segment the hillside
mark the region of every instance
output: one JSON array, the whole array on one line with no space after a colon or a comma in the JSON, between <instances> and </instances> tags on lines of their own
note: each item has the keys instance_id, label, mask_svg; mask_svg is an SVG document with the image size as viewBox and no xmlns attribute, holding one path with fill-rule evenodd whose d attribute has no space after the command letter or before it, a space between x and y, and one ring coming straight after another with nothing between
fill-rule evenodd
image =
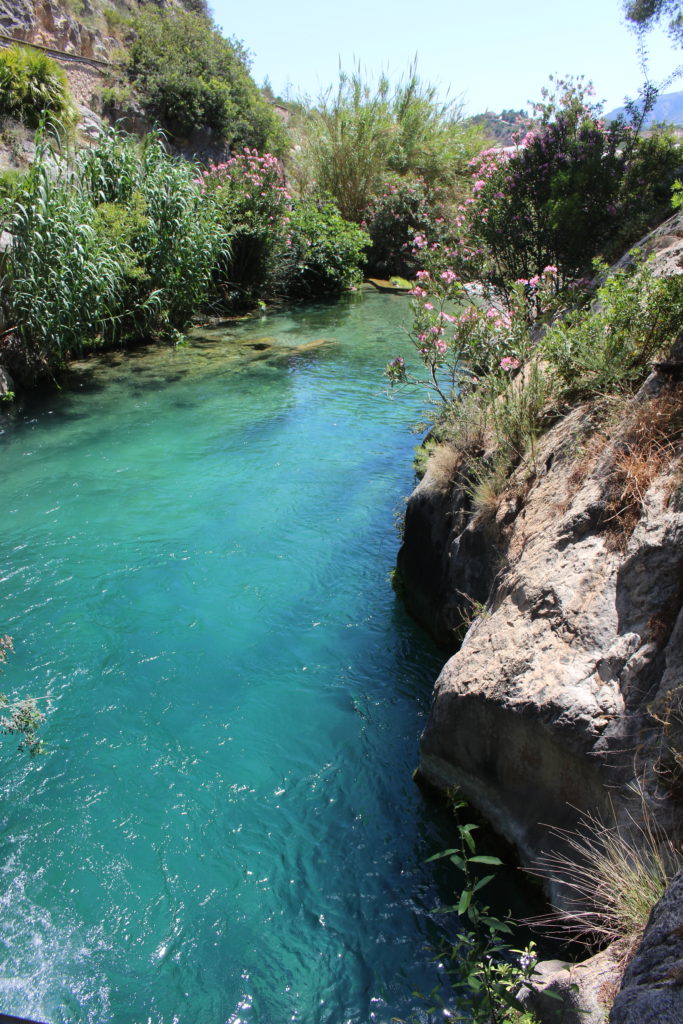
<instances>
[{"instance_id":1,"label":"hillside","mask_svg":"<svg viewBox=\"0 0 683 1024\"><path fill-rule=\"evenodd\" d=\"M683 90L670 93L662 94L658 98L652 111L645 120L645 126L649 127L658 123L668 123L678 126L683 126ZM626 116L626 108L622 106L614 109L606 115L607 120L614 120L620 116Z\"/></svg>"}]
</instances>

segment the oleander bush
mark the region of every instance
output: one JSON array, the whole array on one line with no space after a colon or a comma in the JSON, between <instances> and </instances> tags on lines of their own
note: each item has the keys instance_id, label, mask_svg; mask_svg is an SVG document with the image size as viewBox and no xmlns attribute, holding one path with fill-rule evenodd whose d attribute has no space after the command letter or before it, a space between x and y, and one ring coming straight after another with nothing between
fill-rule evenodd
<instances>
[{"instance_id":1,"label":"oleander bush","mask_svg":"<svg viewBox=\"0 0 683 1024\"><path fill-rule=\"evenodd\" d=\"M453 238L453 226L446 191L442 186L429 186L423 178L401 177L395 175L387 180L365 210L362 225L367 231L371 243L367 255L367 271L371 275L387 279L393 275L411 278L422 265L422 258L419 249L420 239L429 238L431 243L448 244Z\"/></svg>"},{"instance_id":2,"label":"oleander bush","mask_svg":"<svg viewBox=\"0 0 683 1024\"><path fill-rule=\"evenodd\" d=\"M682 156L672 134L660 129L645 140L624 118L607 123L601 118L601 106L593 103L581 80L557 81L554 91L544 90L544 102L536 105L536 119L517 139L515 150L487 149L473 163L472 195L459 209L463 241L481 257L475 268L503 287L506 281L538 276L546 265L557 265L561 286L584 275L596 254L616 255L620 247L633 242L663 211Z\"/></svg>"}]
</instances>

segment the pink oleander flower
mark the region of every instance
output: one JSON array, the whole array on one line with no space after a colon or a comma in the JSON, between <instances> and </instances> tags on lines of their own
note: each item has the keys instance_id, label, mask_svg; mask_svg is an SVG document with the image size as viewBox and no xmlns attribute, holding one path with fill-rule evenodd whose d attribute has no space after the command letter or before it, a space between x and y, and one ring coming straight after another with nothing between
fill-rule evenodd
<instances>
[{"instance_id":1,"label":"pink oleander flower","mask_svg":"<svg viewBox=\"0 0 683 1024\"><path fill-rule=\"evenodd\" d=\"M439 275L443 281L448 284L455 282L457 280L457 276L452 269L448 268Z\"/></svg>"},{"instance_id":2,"label":"pink oleander flower","mask_svg":"<svg viewBox=\"0 0 683 1024\"><path fill-rule=\"evenodd\" d=\"M434 307L432 303L429 302L424 304L424 309L429 310L431 310L430 311L434 309Z\"/></svg>"},{"instance_id":3,"label":"pink oleander flower","mask_svg":"<svg viewBox=\"0 0 683 1024\"><path fill-rule=\"evenodd\" d=\"M503 357L500 363L500 367L506 372L510 372L519 368L520 364L519 360L516 358L508 356Z\"/></svg>"}]
</instances>

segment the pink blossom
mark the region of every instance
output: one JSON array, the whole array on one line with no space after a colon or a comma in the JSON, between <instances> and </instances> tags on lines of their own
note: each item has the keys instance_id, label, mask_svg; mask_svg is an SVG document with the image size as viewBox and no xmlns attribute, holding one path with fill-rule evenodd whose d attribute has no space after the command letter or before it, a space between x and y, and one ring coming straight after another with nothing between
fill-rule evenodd
<instances>
[{"instance_id":1,"label":"pink blossom","mask_svg":"<svg viewBox=\"0 0 683 1024\"><path fill-rule=\"evenodd\" d=\"M520 364L519 360L516 358L507 356L502 359L500 363L500 367L507 372L510 372L519 368Z\"/></svg>"}]
</instances>

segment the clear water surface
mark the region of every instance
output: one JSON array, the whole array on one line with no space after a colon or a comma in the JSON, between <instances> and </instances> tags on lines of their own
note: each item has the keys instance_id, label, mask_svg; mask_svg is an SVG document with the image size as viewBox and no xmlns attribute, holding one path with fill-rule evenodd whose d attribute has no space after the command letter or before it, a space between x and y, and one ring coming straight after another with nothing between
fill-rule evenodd
<instances>
[{"instance_id":1,"label":"clear water surface","mask_svg":"<svg viewBox=\"0 0 683 1024\"><path fill-rule=\"evenodd\" d=\"M13 635L16 649L3 678L3 689L48 696L47 755L33 761L15 752L15 738L5 738L0 761L0 1010L59 1024L222 1024L368 1024L421 1013L412 989L434 985L435 889L426 858L445 842L441 827L411 779L418 737L440 658L406 617L387 582L398 544L392 516L412 484L410 423L420 415L418 397L389 400L384 391L382 365L408 346L400 325L409 307L396 296L363 293L335 305L315 306L196 335L190 347L114 358L100 370L84 368L73 387L0 423L2 533L0 540L0 631Z\"/></svg>"}]
</instances>

